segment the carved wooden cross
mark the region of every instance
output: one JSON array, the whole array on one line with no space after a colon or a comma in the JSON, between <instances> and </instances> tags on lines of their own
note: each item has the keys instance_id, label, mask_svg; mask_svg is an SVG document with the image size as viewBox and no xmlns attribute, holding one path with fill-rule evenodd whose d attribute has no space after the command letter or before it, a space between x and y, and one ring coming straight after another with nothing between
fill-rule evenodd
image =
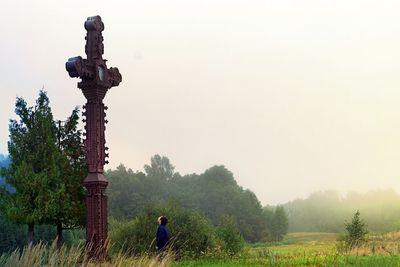
<instances>
[{"instance_id":1,"label":"carved wooden cross","mask_svg":"<svg viewBox=\"0 0 400 267\"><path fill-rule=\"evenodd\" d=\"M107 90L114 86L118 86L122 79L117 67L108 69L106 65L106 60L102 58L104 52L103 37L101 32L104 30L104 25L99 15L87 19L83 27L87 30L85 52L88 59L84 59L80 56L69 58L66 67L70 77L78 77L82 79L77 85L82 91L87 101L83 115L86 116L85 124L86 136L85 144L86 152L86 159L88 167L88 174L83 183L87 189L86 202L87 213L86 216L86 242L90 249L91 256L101 260L107 257L105 248L107 239L107 199L105 192L108 182L104 174L104 164L108 163L105 142L105 115L105 110L107 110L103 103Z\"/></svg>"}]
</instances>

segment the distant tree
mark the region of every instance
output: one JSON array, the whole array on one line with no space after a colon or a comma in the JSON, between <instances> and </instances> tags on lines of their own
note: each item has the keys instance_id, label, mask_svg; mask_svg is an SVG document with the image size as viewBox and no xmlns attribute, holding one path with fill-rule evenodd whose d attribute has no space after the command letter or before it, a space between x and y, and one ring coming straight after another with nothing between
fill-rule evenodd
<instances>
[{"instance_id":1,"label":"distant tree","mask_svg":"<svg viewBox=\"0 0 400 267\"><path fill-rule=\"evenodd\" d=\"M120 164L115 170L107 170L106 175L110 181L107 188L107 192L109 201L109 211L111 216L117 219L129 219L135 217L142 211L145 206L154 200L156 200L153 192L146 190L150 188L145 187L146 179L144 172L134 172L130 169L127 169L124 165Z\"/></svg>"},{"instance_id":2,"label":"distant tree","mask_svg":"<svg viewBox=\"0 0 400 267\"><path fill-rule=\"evenodd\" d=\"M366 228L366 224L360 218L360 213L357 209L357 211L354 215L352 220L351 223L345 223L345 227L347 231L347 235L345 237L345 243L347 248L351 249L355 247L359 247L361 244L365 242L368 231Z\"/></svg>"},{"instance_id":3,"label":"distant tree","mask_svg":"<svg viewBox=\"0 0 400 267\"><path fill-rule=\"evenodd\" d=\"M288 227L288 218L283 206L277 206L274 212L273 219L272 217L271 233L273 241L280 241L283 239L284 235L286 235Z\"/></svg>"},{"instance_id":4,"label":"distant tree","mask_svg":"<svg viewBox=\"0 0 400 267\"><path fill-rule=\"evenodd\" d=\"M312 193L307 199L298 199L285 204L285 211L287 211L289 220L289 232L340 232L344 230L343 226L343 222L346 217L347 212L344 211L347 207L340 198L338 193L333 191L325 191L319 192Z\"/></svg>"},{"instance_id":5,"label":"distant tree","mask_svg":"<svg viewBox=\"0 0 400 267\"><path fill-rule=\"evenodd\" d=\"M240 192L232 173L223 166L213 166L200 175L196 184L189 184L192 197L196 198L197 207L205 213L210 218L214 225L218 224L223 216L235 216L237 208L235 204L239 197Z\"/></svg>"},{"instance_id":6,"label":"distant tree","mask_svg":"<svg viewBox=\"0 0 400 267\"><path fill-rule=\"evenodd\" d=\"M148 177L160 180L170 180L173 176L175 167L172 165L167 157L156 154L156 155L151 158L151 162L150 165L145 165L144 167L146 174Z\"/></svg>"},{"instance_id":7,"label":"distant tree","mask_svg":"<svg viewBox=\"0 0 400 267\"><path fill-rule=\"evenodd\" d=\"M340 196L337 192L331 191L318 192L311 194L307 199L297 199L284 204L285 210L288 214L289 224L288 232L321 232L342 233L346 231L344 222L347 218L351 218L356 210L360 211L364 220L368 225L369 230L375 232L387 232L399 230L400 220L400 194L392 189L386 189L384 190L375 190L364 193L359 193L351 192L344 196Z\"/></svg>"},{"instance_id":8,"label":"distant tree","mask_svg":"<svg viewBox=\"0 0 400 267\"><path fill-rule=\"evenodd\" d=\"M266 226L262 214L262 208L260 203L254 193L249 190L245 190L238 185L235 180L232 172L223 166L213 166L200 175L193 175L184 176L176 181L173 178L172 182L176 182L179 187L178 193L181 203L186 207L195 209L204 213L211 221L214 225L218 225L222 217L226 216L230 216L234 218L240 232L245 240L249 242L255 242L264 240L266 230Z\"/></svg>"},{"instance_id":9,"label":"distant tree","mask_svg":"<svg viewBox=\"0 0 400 267\"><path fill-rule=\"evenodd\" d=\"M267 206L263 208L263 217L265 221L266 227L266 238L268 241L272 241L273 240L272 233L273 222L274 214L274 207L270 206Z\"/></svg>"}]
</instances>

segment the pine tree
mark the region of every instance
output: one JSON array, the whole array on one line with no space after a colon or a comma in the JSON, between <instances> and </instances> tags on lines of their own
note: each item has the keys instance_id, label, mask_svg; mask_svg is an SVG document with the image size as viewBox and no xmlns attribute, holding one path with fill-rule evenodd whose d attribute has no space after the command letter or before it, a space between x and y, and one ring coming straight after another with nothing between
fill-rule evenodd
<instances>
[{"instance_id":1,"label":"pine tree","mask_svg":"<svg viewBox=\"0 0 400 267\"><path fill-rule=\"evenodd\" d=\"M366 224L360 218L360 213L357 209L357 211L354 215L351 223L345 223L345 227L348 233L345 238L346 247L350 249L360 246L366 240L366 236L368 232L366 228Z\"/></svg>"}]
</instances>

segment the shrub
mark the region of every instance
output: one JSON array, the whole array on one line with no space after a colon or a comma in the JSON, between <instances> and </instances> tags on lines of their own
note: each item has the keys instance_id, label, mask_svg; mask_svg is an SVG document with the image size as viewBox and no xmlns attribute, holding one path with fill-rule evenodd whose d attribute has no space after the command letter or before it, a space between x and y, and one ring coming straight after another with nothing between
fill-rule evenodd
<instances>
[{"instance_id":1,"label":"shrub","mask_svg":"<svg viewBox=\"0 0 400 267\"><path fill-rule=\"evenodd\" d=\"M138 218L130 220L124 221L118 221L114 219L109 219L109 237L112 246L111 249L112 252L117 252L122 251L129 254L136 255L146 252L150 251L151 241L152 243L153 233L150 234L151 229L148 227L140 227Z\"/></svg>"},{"instance_id":2,"label":"shrub","mask_svg":"<svg viewBox=\"0 0 400 267\"><path fill-rule=\"evenodd\" d=\"M174 203L170 203L166 205L152 205L145 208L144 212L140 214L134 219L127 221L122 221L110 220L110 239L114 250L122 250L125 252L136 255L146 252L150 254L155 252L155 238L157 226L157 218L161 215L166 216L169 220L167 226L170 232L170 246L179 257L187 256L190 257L197 257L209 251L215 244L215 235L212 227L205 217L194 211L185 209Z\"/></svg>"},{"instance_id":3,"label":"shrub","mask_svg":"<svg viewBox=\"0 0 400 267\"><path fill-rule=\"evenodd\" d=\"M224 252L231 256L233 256L241 252L245 244L244 240L240 234L239 230L232 217L223 217L221 221L221 225L217 227L216 235L217 233L218 242Z\"/></svg>"}]
</instances>

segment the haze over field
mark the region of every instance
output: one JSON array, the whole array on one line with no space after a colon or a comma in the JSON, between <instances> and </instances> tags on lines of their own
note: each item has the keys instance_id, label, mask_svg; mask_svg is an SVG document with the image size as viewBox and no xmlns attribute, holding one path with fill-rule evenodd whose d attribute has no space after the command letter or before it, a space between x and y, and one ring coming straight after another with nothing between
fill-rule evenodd
<instances>
[{"instance_id":1,"label":"haze over field","mask_svg":"<svg viewBox=\"0 0 400 267\"><path fill-rule=\"evenodd\" d=\"M15 96L23 96L31 105L43 85L48 92L55 117L65 119L76 105L81 105L86 101L76 86L78 79L70 79L63 65L70 56L84 55L85 35L83 24L88 16L101 15L105 24L104 39L108 67L119 67L124 81L118 87L110 90L105 100L108 107L107 143L110 148L110 167L114 168L121 162L133 169L141 169L155 153L167 156L180 173L200 173L214 164L223 164L234 173L239 184L254 191L263 204L283 203L298 197L305 197L315 190L364 191L377 188L393 188L400 191L400 35L400 1L313 1L309 0L253 1L189 1L185 0L155 1L41 1L4 1L0 7L0 93L0 153L7 153L8 120L14 117Z\"/></svg>"}]
</instances>

